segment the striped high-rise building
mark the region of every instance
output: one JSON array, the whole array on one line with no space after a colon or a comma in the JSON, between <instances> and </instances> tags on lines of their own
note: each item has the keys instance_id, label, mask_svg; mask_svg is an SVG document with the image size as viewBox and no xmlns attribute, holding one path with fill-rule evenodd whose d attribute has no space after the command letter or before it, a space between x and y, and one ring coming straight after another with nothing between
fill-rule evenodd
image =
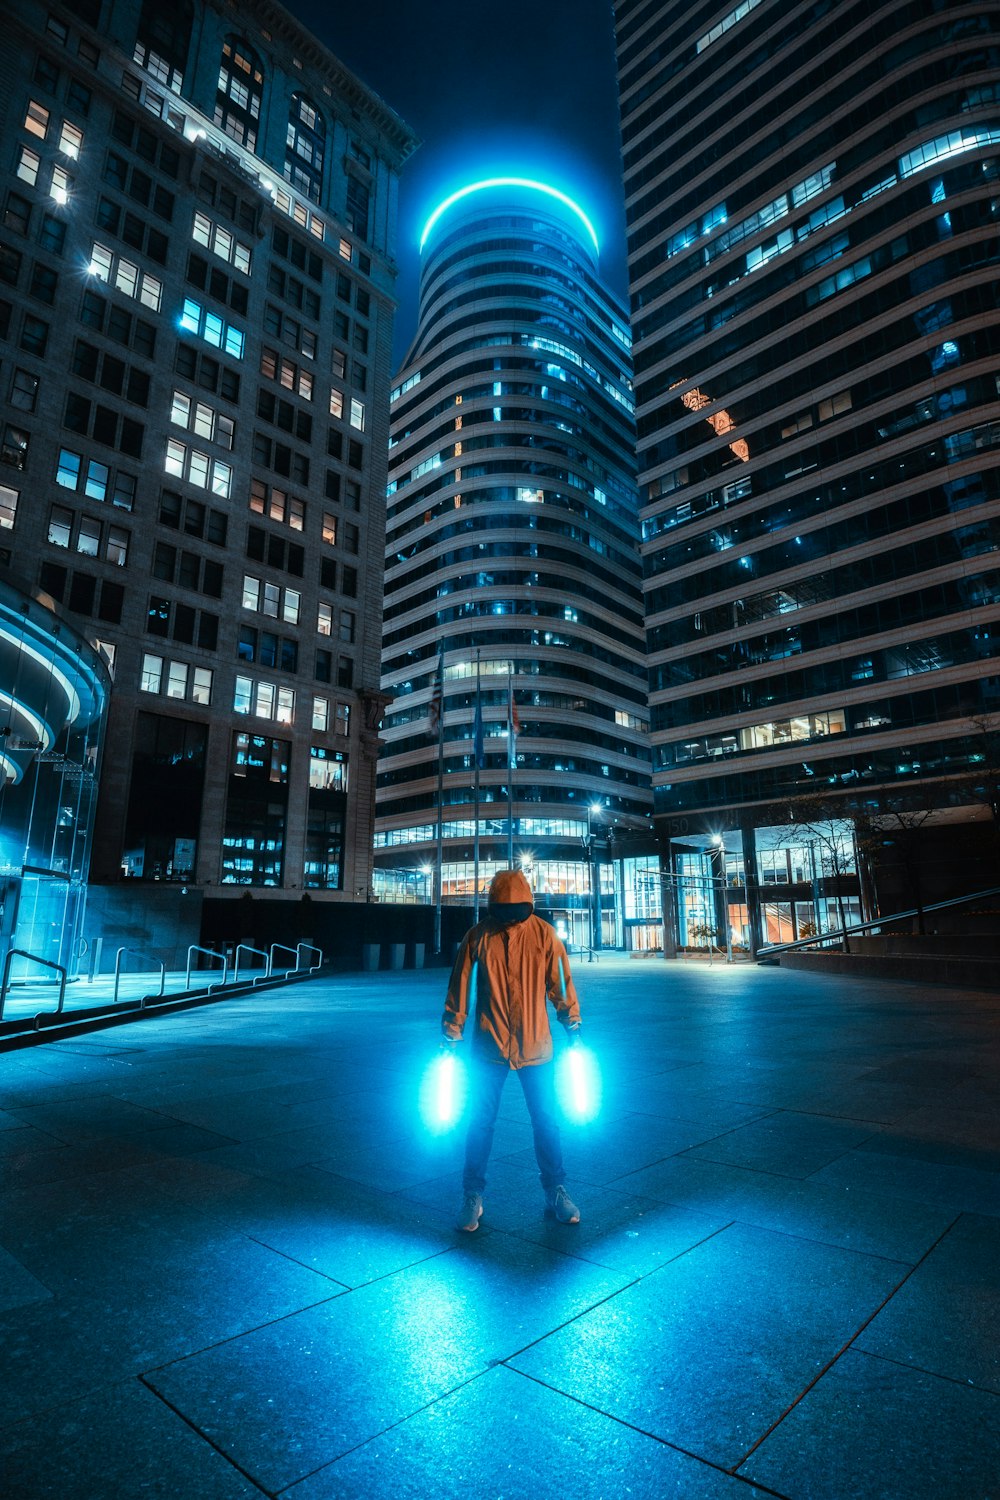
<instances>
[{"instance_id":1,"label":"striped high-rise building","mask_svg":"<svg viewBox=\"0 0 1000 1500\"><path fill-rule=\"evenodd\" d=\"M472 901L477 863L481 886L511 858L530 870L538 905L577 943L641 939L645 909L621 888L636 884L635 859L648 835L649 781L628 327L626 313L599 280L596 236L583 210L548 184L504 178L472 184L437 207L423 234L418 326L392 395L383 686L390 699L378 779L376 882L387 898L431 899L440 831L443 898ZM602 888L603 930L594 931L593 882ZM483 731L477 736L477 681ZM439 777L438 704L442 736Z\"/></svg>"},{"instance_id":2,"label":"striped high-rise building","mask_svg":"<svg viewBox=\"0 0 1000 1500\"><path fill-rule=\"evenodd\" d=\"M997 781L994 722L1000 702L1000 398L1000 321L996 293L1000 240L1000 11L994 4L929 4L919 0L834 0L824 5L748 0L735 5L668 0L616 0L616 21L632 309L655 811L662 835L706 856L712 836L724 838L731 886L768 886L767 932L792 938L820 923L816 853L806 835L754 851L754 832L784 819L801 827L838 816L879 851L910 837L925 820L925 873L943 889L962 881ZM748 932L754 910L732 916Z\"/></svg>"}]
</instances>

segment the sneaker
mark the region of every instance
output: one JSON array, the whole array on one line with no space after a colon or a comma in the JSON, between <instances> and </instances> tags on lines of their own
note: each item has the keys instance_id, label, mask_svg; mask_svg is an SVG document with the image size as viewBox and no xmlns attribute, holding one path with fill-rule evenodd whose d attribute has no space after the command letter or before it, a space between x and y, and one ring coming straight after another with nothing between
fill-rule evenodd
<instances>
[{"instance_id":1,"label":"sneaker","mask_svg":"<svg viewBox=\"0 0 1000 1500\"><path fill-rule=\"evenodd\" d=\"M457 1219L456 1228L461 1231L472 1232L478 1229L483 1210L482 1197L477 1193L466 1193Z\"/></svg>"},{"instance_id":2,"label":"sneaker","mask_svg":"<svg viewBox=\"0 0 1000 1500\"><path fill-rule=\"evenodd\" d=\"M546 1201L547 1207L553 1214L558 1222L565 1224L575 1224L579 1222L580 1216L579 1210L569 1197L564 1186L560 1185L546 1191Z\"/></svg>"}]
</instances>

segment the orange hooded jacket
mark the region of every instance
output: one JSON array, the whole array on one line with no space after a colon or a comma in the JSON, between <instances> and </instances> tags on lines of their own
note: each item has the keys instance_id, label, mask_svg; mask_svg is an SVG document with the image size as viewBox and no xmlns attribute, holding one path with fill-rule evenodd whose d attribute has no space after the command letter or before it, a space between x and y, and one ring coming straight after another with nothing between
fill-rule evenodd
<instances>
[{"instance_id":1,"label":"orange hooded jacket","mask_svg":"<svg viewBox=\"0 0 1000 1500\"><path fill-rule=\"evenodd\" d=\"M478 1056L497 1062L505 1062L515 1069L547 1062L554 1054L546 1002L552 1003L562 1024L570 1030L580 1025L580 1010L564 945L550 925L532 913L532 889L521 871L501 871L493 879L489 893L491 916L471 928L462 941L449 984L442 1024L446 1035L455 1040L461 1038L470 1009L474 1009L473 1049ZM497 907L511 907L511 921L497 915Z\"/></svg>"}]
</instances>

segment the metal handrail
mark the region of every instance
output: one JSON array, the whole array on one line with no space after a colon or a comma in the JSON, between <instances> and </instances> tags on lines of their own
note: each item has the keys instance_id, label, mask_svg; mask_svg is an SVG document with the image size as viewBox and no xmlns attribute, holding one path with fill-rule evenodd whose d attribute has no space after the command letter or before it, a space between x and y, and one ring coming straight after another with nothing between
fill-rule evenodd
<instances>
[{"instance_id":1,"label":"metal handrail","mask_svg":"<svg viewBox=\"0 0 1000 1500\"><path fill-rule=\"evenodd\" d=\"M269 958L270 968L270 972L273 973L274 963L274 956L277 951L284 951L293 954L296 960L296 970L299 966L297 949L278 943L272 943L270 950Z\"/></svg>"},{"instance_id":2,"label":"metal handrail","mask_svg":"<svg viewBox=\"0 0 1000 1500\"><path fill-rule=\"evenodd\" d=\"M321 950L313 945L308 944L304 942L299 942L296 947L296 970L301 968L300 954L304 951L318 955L319 962L308 966L308 973L316 972L322 967L323 961L323 954Z\"/></svg>"},{"instance_id":3,"label":"metal handrail","mask_svg":"<svg viewBox=\"0 0 1000 1500\"><path fill-rule=\"evenodd\" d=\"M185 989L190 989L191 973L192 966L191 957L193 953L198 952L221 961L223 968L222 977L218 984L225 985L228 972L228 960L226 955L197 945L189 945L188 950ZM214 983L206 986L206 993L210 993L216 986Z\"/></svg>"},{"instance_id":4,"label":"metal handrail","mask_svg":"<svg viewBox=\"0 0 1000 1500\"><path fill-rule=\"evenodd\" d=\"M236 948L234 954L234 961L233 984L237 983L239 979L239 956L241 951L262 957L265 961L265 974L252 981L256 984L260 978L269 978L271 971L271 958L265 951L257 949L246 943L241 943Z\"/></svg>"},{"instance_id":5,"label":"metal handrail","mask_svg":"<svg viewBox=\"0 0 1000 1500\"><path fill-rule=\"evenodd\" d=\"M1000 896L1000 886L988 888L968 895L904 910L861 923L830 930L812 937L787 943L761 946L757 951L757 957L765 956L770 957L780 953L829 943L847 937L879 929L896 921L908 919L918 915L960 906L986 898Z\"/></svg>"},{"instance_id":6,"label":"metal handrail","mask_svg":"<svg viewBox=\"0 0 1000 1500\"><path fill-rule=\"evenodd\" d=\"M117 1006L120 986L122 955L129 954L159 965L160 973L160 987L156 997L144 996L140 998L140 1008L144 1007L147 1000L151 998L158 998L165 993L165 963L142 951L123 946L118 948L116 955L113 1003Z\"/></svg>"},{"instance_id":7,"label":"metal handrail","mask_svg":"<svg viewBox=\"0 0 1000 1500\"><path fill-rule=\"evenodd\" d=\"M39 1021L42 1015L61 1013L64 1007L67 976L67 968L53 961L47 960L26 950L12 948L7 951L4 964L2 983L0 983L0 1021L2 1021L4 1005L8 989L13 958L19 956L43 966L57 970L60 975L59 1001L55 1011L38 1013L33 1020L37 1031Z\"/></svg>"}]
</instances>

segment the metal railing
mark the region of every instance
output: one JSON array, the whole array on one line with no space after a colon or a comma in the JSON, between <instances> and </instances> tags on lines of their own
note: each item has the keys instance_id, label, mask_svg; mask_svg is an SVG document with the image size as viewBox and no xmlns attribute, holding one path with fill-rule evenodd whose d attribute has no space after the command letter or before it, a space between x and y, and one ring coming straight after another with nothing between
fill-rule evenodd
<instances>
[{"instance_id":1,"label":"metal railing","mask_svg":"<svg viewBox=\"0 0 1000 1500\"><path fill-rule=\"evenodd\" d=\"M36 1031L43 1015L57 1015L63 1011L67 979L67 970L65 966L43 958L28 951L13 948L8 950L4 964L2 982L0 982L0 1021L2 1021L4 1007L9 986L11 969L14 957L19 956L42 966L58 971L60 978L59 1000L56 1009L50 1012L40 1012L33 1018Z\"/></svg>"},{"instance_id":2,"label":"metal railing","mask_svg":"<svg viewBox=\"0 0 1000 1500\"><path fill-rule=\"evenodd\" d=\"M313 945L301 942L296 945L296 971L302 968L301 955L305 953L312 953L318 955L318 962L307 966L307 972L317 972L323 965L323 954L321 950Z\"/></svg>"},{"instance_id":3,"label":"metal railing","mask_svg":"<svg viewBox=\"0 0 1000 1500\"><path fill-rule=\"evenodd\" d=\"M116 954L113 1003L118 1004L123 955L129 954L159 966L160 974L160 987L156 996L144 995L140 998L140 1008L144 1007L147 1001L152 998L158 998L164 994L166 982L166 972L165 963L139 950L123 946L118 948Z\"/></svg>"},{"instance_id":4,"label":"metal railing","mask_svg":"<svg viewBox=\"0 0 1000 1500\"><path fill-rule=\"evenodd\" d=\"M284 951L291 954L295 957L295 970L299 967L298 953L297 949L278 943L273 943L270 948L269 955L269 973L273 974L275 954L280 951ZM292 970L286 970L287 973Z\"/></svg>"},{"instance_id":5,"label":"metal railing","mask_svg":"<svg viewBox=\"0 0 1000 1500\"><path fill-rule=\"evenodd\" d=\"M910 919L934 912L966 905L976 901L1000 896L1000 886L989 888L964 896L910 908L864 922L830 930L805 938L786 943L763 945L757 949L756 958L770 958L785 952L797 951L808 947L823 946L841 942L845 937L870 933L898 921Z\"/></svg>"},{"instance_id":6,"label":"metal railing","mask_svg":"<svg viewBox=\"0 0 1000 1500\"><path fill-rule=\"evenodd\" d=\"M264 974L256 977L251 981L255 984L271 976L271 958L267 952L257 949L246 943L240 943L235 950L234 955L233 984L239 983L240 953L244 952L258 956L264 959Z\"/></svg>"},{"instance_id":7,"label":"metal railing","mask_svg":"<svg viewBox=\"0 0 1000 1500\"><path fill-rule=\"evenodd\" d=\"M188 947L185 989L190 989L191 985L192 959L192 954L198 952L221 962L222 966L222 976L218 984L225 985L228 972L228 959L226 955L193 944ZM210 993L218 986L214 983L209 983L205 988L206 993Z\"/></svg>"}]
</instances>

